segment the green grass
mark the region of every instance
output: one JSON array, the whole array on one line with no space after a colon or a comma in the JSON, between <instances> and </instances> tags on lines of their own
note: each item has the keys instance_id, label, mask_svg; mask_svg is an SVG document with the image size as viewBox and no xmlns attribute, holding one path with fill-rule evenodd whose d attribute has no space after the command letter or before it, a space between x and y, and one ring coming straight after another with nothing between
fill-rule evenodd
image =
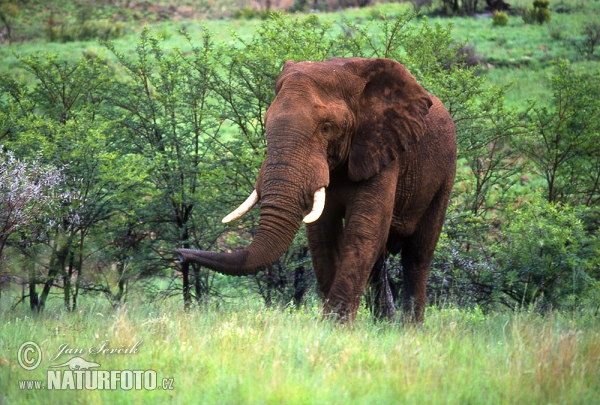
<instances>
[{"instance_id":1,"label":"green grass","mask_svg":"<svg viewBox=\"0 0 600 405\"><path fill-rule=\"evenodd\" d=\"M545 316L528 313L483 315L479 310L429 309L423 327L404 327L398 324L379 324L362 311L353 327L322 320L316 304L300 310L267 309L248 302L217 308L213 306L182 312L179 304L155 303L115 310L92 304L72 315L55 308L36 318L26 309L1 312L0 320L4 326L0 332L0 399L7 403L155 403L167 400L172 403L236 404L245 403L339 404L436 403L453 404L516 403L591 404L600 397L600 320L597 316L552 313ZM137 354L83 355L86 360L99 363L102 370L156 370L159 379L174 378L173 391L49 391L18 390L19 380L44 379L49 366L61 363L73 357L65 354L54 361L48 360L64 342L75 348L96 347L106 340L111 347L130 346L143 339ZM22 370L17 361L17 351L22 342L36 341L45 353L40 367L33 371Z\"/></svg>"}]
</instances>

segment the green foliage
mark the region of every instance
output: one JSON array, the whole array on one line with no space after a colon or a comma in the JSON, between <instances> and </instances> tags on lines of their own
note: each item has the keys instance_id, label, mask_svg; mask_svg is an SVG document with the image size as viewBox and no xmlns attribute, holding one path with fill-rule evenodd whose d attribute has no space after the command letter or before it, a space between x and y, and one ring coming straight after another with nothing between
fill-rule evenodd
<instances>
[{"instance_id":1,"label":"green foliage","mask_svg":"<svg viewBox=\"0 0 600 405\"><path fill-rule=\"evenodd\" d=\"M236 19L252 19L259 18L263 20L268 19L270 12L270 10L264 9L256 10L251 7L246 7L237 9L233 12L232 17Z\"/></svg>"},{"instance_id":2,"label":"green foliage","mask_svg":"<svg viewBox=\"0 0 600 405\"><path fill-rule=\"evenodd\" d=\"M454 296L462 304L478 305L489 308L499 303L512 308L522 305L536 304L540 308L573 306L577 300L594 300L598 295L598 267L595 259L598 248L598 224L592 219L598 203L599 170L597 144L599 107L597 81L588 74L573 72L566 61L557 64L552 83L554 94L549 106L531 108L520 113L504 113L494 108L494 117L506 117L505 125L498 121L498 137L480 137L476 125L472 136L459 137L459 145L468 167L458 168L456 189L457 195L448 217L446 228L448 239L442 237L432 276L432 289L438 297ZM539 173L545 180L545 203L538 196L525 205L517 182L520 174L529 170ZM495 127L483 121L481 128ZM477 99L485 100L486 95L478 95ZM519 161L527 162L524 166L517 165ZM525 153L527 160L519 159Z\"/></svg>"},{"instance_id":3,"label":"green foliage","mask_svg":"<svg viewBox=\"0 0 600 405\"><path fill-rule=\"evenodd\" d=\"M562 39L565 31L565 27L564 24L555 24L553 23L548 25L548 31L550 36L553 40L557 41Z\"/></svg>"},{"instance_id":4,"label":"green foliage","mask_svg":"<svg viewBox=\"0 0 600 405\"><path fill-rule=\"evenodd\" d=\"M469 306L478 305L487 310L497 308L498 304L512 309L533 306L539 310L577 308L595 302L600 290L598 276L600 269L596 260L600 247L600 240L597 232L591 232L581 219L590 216L589 208L581 207L577 208L545 202L539 196L519 206L506 208L497 224L485 222L470 214L465 214L458 220L454 215L449 218L446 231L449 237L442 237L438 248L440 252L433 266L431 283L431 294L439 300L448 300Z\"/></svg>"},{"instance_id":5,"label":"green foliage","mask_svg":"<svg viewBox=\"0 0 600 405\"><path fill-rule=\"evenodd\" d=\"M592 276L598 269L597 259L600 246L598 238L589 235L579 217L583 213L569 206L559 206L555 204L535 200L518 208L506 211L507 221L503 224L501 236L503 240L497 246L494 258L497 272L503 276L501 280L496 280L495 286L514 301L525 305L534 304L542 308L566 306L577 306L591 297L598 296L600 284Z\"/></svg>"},{"instance_id":6,"label":"green foliage","mask_svg":"<svg viewBox=\"0 0 600 405\"><path fill-rule=\"evenodd\" d=\"M0 0L0 22L6 31L6 35L10 44L12 41L12 28L14 24L16 18L19 16L20 10L15 0Z\"/></svg>"},{"instance_id":7,"label":"green foliage","mask_svg":"<svg viewBox=\"0 0 600 405\"><path fill-rule=\"evenodd\" d=\"M537 107L532 111L530 136L524 137L520 147L546 182L545 189L547 201L577 204L592 206L600 204L600 150L597 135L600 131L600 87L595 75L586 73L577 73L571 70L568 62L563 60L558 62L551 80L553 95L549 106Z\"/></svg>"},{"instance_id":8,"label":"green foliage","mask_svg":"<svg viewBox=\"0 0 600 405\"><path fill-rule=\"evenodd\" d=\"M69 19L65 16L63 22L57 22L52 14L48 21L44 32L47 40L51 42L57 42L86 41L97 39L104 40L114 39L122 36L123 32L123 22L102 18L95 7L94 9L93 3L84 1L74 10L75 20Z\"/></svg>"},{"instance_id":9,"label":"green foliage","mask_svg":"<svg viewBox=\"0 0 600 405\"><path fill-rule=\"evenodd\" d=\"M62 24L58 25L50 24L46 25L45 33L46 39L51 42L89 41L95 39L107 40L121 37L123 33L123 24L119 22L101 21L92 21L88 20L75 25L67 24Z\"/></svg>"},{"instance_id":10,"label":"green foliage","mask_svg":"<svg viewBox=\"0 0 600 405\"><path fill-rule=\"evenodd\" d=\"M596 21L588 21L582 29L582 33L584 36L583 40L575 41L575 45L581 55L585 57L589 57L593 56L597 46L600 44L600 24Z\"/></svg>"},{"instance_id":11,"label":"green foliage","mask_svg":"<svg viewBox=\"0 0 600 405\"><path fill-rule=\"evenodd\" d=\"M441 4L440 13L447 15L468 15L470 16L477 12L478 6L478 0L441 0ZM418 9L415 7L416 11Z\"/></svg>"},{"instance_id":12,"label":"green foliage","mask_svg":"<svg viewBox=\"0 0 600 405\"><path fill-rule=\"evenodd\" d=\"M17 17L19 13L19 8L15 1L11 0L3 0L0 4L0 20L4 21L4 19Z\"/></svg>"},{"instance_id":13,"label":"green foliage","mask_svg":"<svg viewBox=\"0 0 600 405\"><path fill-rule=\"evenodd\" d=\"M288 11L293 13L294 12L304 12L308 11L310 6L309 4L309 0L294 0L293 6L289 8Z\"/></svg>"},{"instance_id":14,"label":"green foliage","mask_svg":"<svg viewBox=\"0 0 600 405\"><path fill-rule=\"evenodd\" d=\"M173 267L173 253L178 247L207 249L214 245L223 231L217 224L227 207L220 202L224 190L233 190L241 186L240 177L231 176L232 156L237 156L227 144L220 130L223 124L222 118L217 115L214 95L211 90L215 76L214 48L210 34L204 33L200 47L192 44L192 51L188 53L177 50L166 54L160 41L149 29L144 29L137 46L135 59L119 52L112 43L105 44L117 59L127 78L121 82L115 82L109 93L109 109L104 110L107 117L119 127L121 152L137 157L142 163L145 174L141 198L127 201L134 209L126 227L128 235L140 235L149 249L143 257L153 265L144 269L144 275L149 276ZM189 286L190 264L177 266L183 273L184 305L189 306L191 302L191 290ZM201 285L199 268L194 268L196 299L201 300L209 291L209 284Z\"/></svg>"},{"instance_id":15,"label":"green foliage","mask_svg":"<svg viewBox=\"0 0 600 405\"><path fill-rule=\"evenodd\" d=\"M109 94L112 72L101 58L91 59L84 57L74 63L61 60L55 55L20 57L21 64L37 81L31 90L6 80L2 87L4 96L18 107L5 139L5 146L24 157L35 155L40 150L44 151L43 160L57 167L63 167L64 182L63 186L68 195L52 213L50 220L51 226L42 233L29 235L14 246L22 255L36 261L40 268L39 273L29 279L34 291L37 284L44 284L44 289L35 307L43 308L51 286L57 279L63 279L64 300L67 309L75 309L79 283L83 281L83 273L94 268L95 257L89 252L95 250L87 241L88 237L96 240L93 235L106 233L105 225L119 212L123 212L122 199L137 180L131 175L136 173L135 161L119 153L115 140L117 136L113 124L103 119L100 111ZM71 289L70 280L74 273L78 275L75 293ZM88 280L96 280L96 274L86 274Z\"/></svg>"},{"instance_id":16,"label":"green foliage","mask_svg":"<svg viewBox=\"0 0 600 405\"><path fill-rule=\"evenodd\" d=\"M522 17L525 23L536 23L541 25L550 21L552 17L551 12L549 9L550 0L534 0L531 7L524 11Z\"/></svg>"},{"instance_id":17,"label":"green foliage","mask_svg":"<svg viewBox=\"0 0 600 405\"><path fill-rule=\"evenodd\" d=\"M506 26L508 22L508 16L505 12L501 11L495 11L492 18L493 24L495 26Z\"/></svg>"}]
</instances>

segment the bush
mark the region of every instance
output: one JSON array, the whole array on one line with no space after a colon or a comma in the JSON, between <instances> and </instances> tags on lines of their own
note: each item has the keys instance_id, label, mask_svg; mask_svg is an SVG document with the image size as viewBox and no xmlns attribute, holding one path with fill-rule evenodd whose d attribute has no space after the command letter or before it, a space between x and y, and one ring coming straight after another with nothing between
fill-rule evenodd
<instances>
[{"instance_id":1,"label":"bush","mask_svg":"<svg viewBox=\"0 0 600 405\"><path fill-rule=\"evenodd\" d=\"M534 0L531 8L525 10L522 16L524 22L531 24L536 23L541 25L545 23L550 22L551 18L551 13L548 7L550 3L549 0Z\"/></svg>"},{"instance_id":2,"label":"bush","mask_svg":"<svg viewBox=\"0 0 600 405\"><path fill-rule=\"evenodd\" d=\"M493 25L496 26L506 26L508 22L508 16L505 12L501 11L495 11L493 15Z\"/></svg>"},{"instance_id":3,"label":"bush","mask_svg":"<svg viewBox=\"0 0 600 405\"><path fill-rule=\"evenodd\" d=\"M235 19L254 19L259 18L263 20L268 19L270 12L268 9L256 10L250 7L246 7L235 10L232 16Z\"/></svg>"},{"instance_id":4,"label":"bush","mask_svg":"<svg viewBox=\"0 0 600 405\"><path fill-rule=\"evenodd\" d=\"M496 285L507 295L517 302L527 305L532 304L555 308L574 305L584 296L590 293L598 293L596 282L590 277L595 267L598 239L588 234L580 218L582 211L568 206L561 206L536 199L530 203L508 212L507 217L495 255L496 270L503 276Z\"/></svg>"},{"instance_id":5,"label":"bush","mask_svg":"<svg viewBox=\"0 0 600 405\"><path fill-rule=\"evenodd\" d=\"M533 200L506 210L499 223L487 223L470 214L450 215L447 222L447 234L443 234L438 245L436 257L433 264L428 288L431 299L450 301L462 306L480 306L486 309L493 309L501 305L512 309L534 305L541 310L571 308L578 305L584 306L591 301L596 300L600 293L598 278L599 269L596 258L600 250L600 242L597 233L591 231L581 219L589 216L589 209L584 207L578 208L546 202L537 195Z\"/></svg>"},{"instance_id":6,"label":"bush","mask_svg":"<svg viewBox=\"0 0 600 405\"><path fill-rule=\"evenodd\" d=\"M415 11L420 12L421 12L423 8L426 8L431 6L432 4L432 0L410 0L410 2L413 6Z\"/></svg>"},{"instance_id":7,"label":"bush","mask_svg":"<svg viewBox=\"0 0 600 405\"><path fill-rule=\"evenodd\" d=\"M451 69L454 65L459 65L462 67L475 67L480 65L483 61L482 57L478 55L475 45L467 44L457 48L456 55L453 59L444 65L444 69Z\"/></svg>"},{"instance_id":8,"label":"bush","mask_svg":"<svg viewBox=\"0 0 600 405\"><path fill-rule=\"evenodd\" d=\"M530 125L527 136L521 138L519 148L535 169L545 181L544 191L548 201L573 205L600 206L600 148L597 135L600 131L600 86L594 74L573 71L567 61L557 61L550 84L553 94L547 106L535 107L529 121Z\"/></svg>"},{"instance_id":9,"label":"bush","mask_svg":"<svg viewBox=\"0 0 600 405\"><path fill-rule=\"evenodd\" d=\"M309 1L307 0L295 0L293 4L288 10L290 12L305 12L309 10Z\"/></svg>"},{"instance_id":10,"label":"bush","mask_svg":"<svg viewBox=\"0 0 600 405\"><path fill-rule=\"evenodd\" d=\"M600 44L600 23L593 21L587 22L582 31L582 33L584 36L583 40L575 43L581 55L586 56L592 56L594 53L597 45Z\"/></svg>"},{"instance_id":11,"label":"bush","mask_svg":"<svg viewBox=\"0 0 600 405\"><path fill-rule=\"evenodd\" d=\"M40 156L28 161L23 161L16 158L13 153L4 151L4 147L0 144L0 262L2 258L2 253L11 235L16 234L24 235L31 232L34 225L39 225L45 214L58 208L62 196L59 188L64 182L62 170L43 164ZM47 229L42 224L41 229Z\"/></svg>"},{"instance_id":12,"label":"bush","mask_svg":"<svg viewBox=\"0 0 600 405\"><path fill-rule=\"evenodd\" d=\"M562 24L549 24L548 27L548 31L551 38L556 41L561 40L565 31L565 26Z\"/></svg>"},{"instance_id":13,"label":"bush","mask_svg":"<svg viewBox=\"0 0 600 405\"><path fill-rule=\"evenodd\" d=\"M123 35L123 24L119 22L111 22L103 20L97 21L92 21L88 20L76 25L64 24L58 25L48 24L45 30L46 39L51 42L60 42L87 41L95 39L107 40L119 38Z\"/></svg>"},{"instance_id":14,"label":"bush","mask_svg":"<svg viewBox=\"0 0 600 405\"><path fill-rule=\"evenodd\" d=\"M14 4L15 2L11 0L4 0L0 2L0 22L6 31L6 35L10 44L12 41L12 28L15 21L19 14L19 8L17 4Z\"/></svg>"}]
</instances>

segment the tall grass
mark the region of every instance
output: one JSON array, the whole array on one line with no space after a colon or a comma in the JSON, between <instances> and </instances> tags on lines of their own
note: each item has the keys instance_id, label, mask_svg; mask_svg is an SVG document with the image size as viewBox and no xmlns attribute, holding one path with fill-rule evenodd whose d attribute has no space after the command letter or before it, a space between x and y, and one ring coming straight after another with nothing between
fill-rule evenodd
<instances>
[{"instance_id":1,"label":"tall grass","mask_svg":"<svg viewBox=\"0 0 600 405\"><path fill-rule=\"evenodd\" d=\"M544 316L533 313L497 313L486 315L477 310L429 309L423 327L405 327L399 324L376 323L363 311L354 325L341 325L321 318L318 303L301 309L265 309L255 303L242 303L224 307L209 306L186 312L180 311L180 305L162 302L113 310L93 304L72 315L55 308L35 318L27 310L5 311L0 314L3 327L0 333L0 399L8 403L153 403L166 400L176 403L238 404L243 403L325 403L329 404L368 403L380 404L393 403L548 403L589 404L600 398L600 319L595 315L550 313ZM98 362L103 370L156 370L159 378L174 378L173 391L19 391L18 380L45 379L48 366L69 360L73 355L64 354L52 363L48 358L56 354L60 345L65 343L74 348L96 347L106 341L110 347L130 346L143 339L138 354L84 355L85 360ZM40 368L26 372L17 362L17 351L22 342L36 341L45 353Z\"/></svg>"}]
</instances>

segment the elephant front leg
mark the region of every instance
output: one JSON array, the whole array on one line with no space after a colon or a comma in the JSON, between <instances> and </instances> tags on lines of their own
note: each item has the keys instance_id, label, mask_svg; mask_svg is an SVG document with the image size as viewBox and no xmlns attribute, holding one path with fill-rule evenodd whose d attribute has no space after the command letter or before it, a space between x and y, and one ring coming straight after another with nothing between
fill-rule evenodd
<instances>
[{"instance_id":1,"label":"elephant front leg","mask_svg":"<svg viewBox=\"0 0 600 405\"><path fill-rule=\"evenodd\" d=\"M354 320L372 270L381 252L387 232L378 230L374 233L358 234L351 231L346 231L344 237L344 244L335 273L335 278L325 302L325 314L334 314L341 320Z\"/></svg>"},{"instance_id":2,"label":"elephant front leg","mask_svg":"<svg viewBox=\"0 0 600 405\"><path fill-rule=\"evenodd\" d=\"M335 278L326 299L325 308L326 313L334 313L341 319L354 320L368 280L377 261L384 252L392 218L398 171L397 164L394 160L380 174L364 182L350 184L348 188L345 222L342 241L339 250L339 257L336 263Z\"/></svg>"}]
</instances>

